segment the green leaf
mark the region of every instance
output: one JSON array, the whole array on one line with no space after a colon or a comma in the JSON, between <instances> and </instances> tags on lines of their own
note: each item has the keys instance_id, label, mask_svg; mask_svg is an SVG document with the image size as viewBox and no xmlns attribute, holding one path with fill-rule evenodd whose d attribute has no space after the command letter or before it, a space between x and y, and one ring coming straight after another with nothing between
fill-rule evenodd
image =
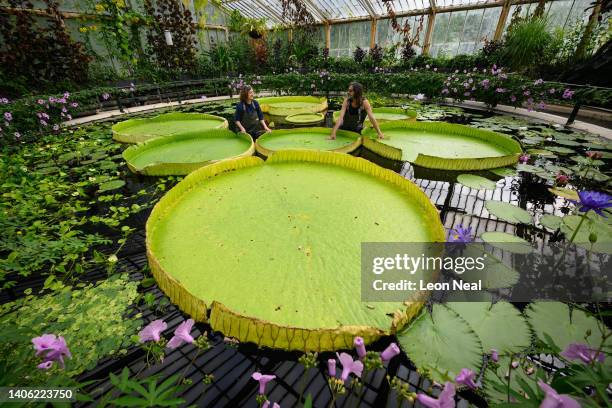
<instances>
[{"instance_id":1,"label":"green leaf","mask_svg":"<svg viewBox=\"0 0 612 408\"><path fill-rule=\"evenodd\" d=\"M582 311L575 308L573 309L570 318L570 311L568 305L560 302L535 302L530 305L526 312L527 317L530 324L535 333L541 341L545 341L544 333L548 334L557 346L563 350L571 343L585 343L595 347L599 347L602 337L599 327L606 327L602 322L599 326L596 318L589 316ZM586 337L588 331L591 335Z\"/></svg>"},{"instance_id":2,"label":"green leaf","mask_svg":"<svg viewBox=\"0 0 612 408\"><path fill-rule=\"evenodd\" d=\"M533 250L532 246L528 242L521 238L514 235L503 232L492 231L494 232L486 232L481 235L481 239L485 242L493 246L513 253L528 254L532 252Z\"/></svg>"},{"instance_id":3,"label":"green leaf","mask_svg":"<svg viewBox=\"0 0 612 408\"><path fill-rule=\"evenodd\" d=\"M398 335L398 339L402 348L419 369L425 369L430 371L432 379L439 382L452 381L462 368L467 368L478 371L482 362L482 345L477 335L465 320L454 311L444 305L434 304L432 316L425 310L407 329Z\"/></svg>"},{"instance_id":4,"label":"green leaf","mask_svg":"<svg viewBox=\"0 0 612 408\"><path fill-rule=\"evenodd\" d=\"M483 189L492 190L496 190L496 183L484 177L472 174L462 174L457 177L457 182L467 187L472 188L479 190Z\"/></svg>"},{"instance_id":5,"label":"green leaf","mask_svg":"<svg viewBox=\"0 0 612 408\"><path fill-rule=\"evenodd\" d=\"M485 204L486 209L493 215L502 220L513 223L533 224L532 216L525 210L512 204L493 200L488 200Z\"/></svg>"},{"instance_id":6,"label":"green leaf","mask_svg":"<svg viewBox=\"0 0 612 408\"><path fill-rule=\"evenodd\" d=\"M562 217L557 216L548 214L546 214L541 217L539 221L541 225L552 230L556 230L559 229L563 221Z\"/></svg>"},{"instance_id":7,"label":"green leaf","mask_svg":"<svg viewBox=\"0 0 612 408\"><path fill-rule=\"evenodd\" d=\"M501 177L509 177L516 176L518 172L514 169L506 167L501 167L503 168L498 168L490 170L493 173Z\"/></svg>"},{"instance_id":8,"label":"green leaf","mask_svg":"<svg viewBox=\"0 0 612 408\"><path fill-rule=\"evenodd\" d=\"M482 343L483 350L487 353L492 349L496 349L501 354L518 352L528 347L531 343L531 335L529 327L523 315L513 306L509 303L504 302L500 302L493 304L482 302L458 302L447 304L469 323L470 327L477 333Z\"/></svg>"},{"instance_id":9,"label":"green leaf","mask_svg":"<svg viewBox=\"0 0 612 408\"><path fill-rule=\"evenodd\" d=\"M555 156L555 154L551 151L544 149L529 149L528 148L527 153L535 155L546 156Z\"/></svg>"},{"instance_id":10,"label":"green leaf","mask_svg":"<svg viewBox=\"0 0 612 408\"><path fill-rule=\"evenodd\" d=\"M549 191L554 195L562 197L566 199L577 201L579 200L579 197L577 191L568 189L566 188L562 188L556 187L558 188L549 188Z\"/></svg>"},{"instance_id":11,"label":"green leaf","mask_svg":"<svg viewBox=\"0 0 612 408\"><path fill-rule=\"evenodd\" d=\"M121 188L125 185L125 181L121 180L113 180L100 184L99 186L99 190L97 191L102 192L109 191Z\"/></svg>"},{"instance_id":12,"label":"green leaf","mask_svg":"<svg viewBox=\"0 0 612 408\"><path fill-rule=\"evenodd\" d=\"M612 253L612 225L602 217L592 212L591 212L581 226L574 238L573 243L596 253ZM574 232L580 223L582 217L577 215L563 216L563 222L560 226L560 229L568 240L573 236ZM589 239L593 233L597 239L595 243L591 243Z\"/></svg>"}]
</instances>

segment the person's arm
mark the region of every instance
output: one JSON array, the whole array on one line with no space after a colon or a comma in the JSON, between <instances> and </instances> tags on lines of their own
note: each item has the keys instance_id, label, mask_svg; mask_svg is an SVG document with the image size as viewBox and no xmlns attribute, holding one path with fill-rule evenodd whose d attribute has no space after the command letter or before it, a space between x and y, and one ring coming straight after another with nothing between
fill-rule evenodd
<instances>
[{"instance_id":1,"label":"person's arm","mask_svg":"<svg viewBox=\"0 0 612 408\"><path fill-rule=\"evenodd\" d=\"M384 135L380 129L379 125L374 115L370 104L369 101L365 100L364 102L364 106L366 110L369 119L372 125L377 132L378 136L379 139L383 139Z\"/></svg>"},{"instance_id":2,"label":"person's arm","mask_svg":"<svg viewBox=\"0 0 612 408\"><path fill-rule=\"evenodd\" d=\"M258 115L259 120L263 128L267 133L270 132L271 132L271 130L267 125L264 119L264 116L259 104L257 101L254 101L256 110Z\"/></svg>"},{"instance_id":3,"label":"person's arm","mask_svg":"<svg viewBox=\"0 0 612 408\"><path fill-rule=\"evenodd\" d=\"M336 139L336 135L337 131L343 123L343 119L347 108L347 99L345 98L342 105L339 116L332 130L331 134L329 138L330 140Z\"/></svg>"},{"instance_id":4,"label":"person's arm","mask_svg":"<svg viewBox=\"0 0 612 408\"><path fill-rule=\"evenodd\" d=\"M241 133L247 133L244 127L240 121L241 113L242 109L241 108L241 104L236 105L236 109L234 117L235 123Z\"/></svg>"}]
</instances>

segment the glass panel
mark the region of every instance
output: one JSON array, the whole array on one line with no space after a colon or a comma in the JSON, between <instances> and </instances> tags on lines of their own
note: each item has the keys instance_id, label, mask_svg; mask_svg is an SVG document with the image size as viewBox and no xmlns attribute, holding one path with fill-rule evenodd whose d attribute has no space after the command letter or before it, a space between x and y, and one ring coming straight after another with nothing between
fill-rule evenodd
<instances>
[{"instance_id":1,"label":"glass panel","mask_svg":"<svg viewBox=\"0 0 612 408\"><path fill-rule=\"evenodd\" d=\"M331 26L331 39L330 56L352 56L355 49L358 46L365 49L369 49L370 27L370 21L364 21L362 22L357 22L341 24L335 24Z\"/></svg>"}]
</instances>

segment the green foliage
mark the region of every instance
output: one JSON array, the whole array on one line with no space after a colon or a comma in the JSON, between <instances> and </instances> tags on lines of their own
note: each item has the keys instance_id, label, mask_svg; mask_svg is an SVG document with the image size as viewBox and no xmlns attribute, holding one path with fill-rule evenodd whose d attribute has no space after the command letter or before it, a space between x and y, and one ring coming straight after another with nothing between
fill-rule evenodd
<instances>
[{"instance_id":1,"label":"green foliage","mask_svg":"<svg viewBox=\"0 0 612 408\"><path fill-rule=\"evenodd\" d=\"M93 369L101 358L111 355L124 355L131 344L129 339L142 323L137 319L126 319L124 315L137 296L137 282L129 282L127 275L116 275L95 286L81 284L74 288L65 287L39 297L29 294L19 300L0 306L0 323L3 329L0 339L0 367L4 367L3 385L41 385L47 383L54 375L75 376L88 369ZM54 368L49 372L35 368L41 359L35 356L30 339L44 334L54 334L64 336L73 358L66 360L66 369ZM10 364L13 371L10 375L6 374L6 364Z\"/></svg>"},{"instance_id":2,"label":"green foliage","mask_svg":"<svg viewBox=\"0 0 612 408\"><path fill-rule=\"evenodd\" d=\"M186 388L183 384L178 384L180 377L178 374L170 377L162 381L159 376L153 376L143 379L129 378L130 372L126 366L119 376L110 373L110 382L123 394L118 397L111 400L112 406L127 407L168 407L182 405L185 401L177 396ZM109 399L114 390L111 390L103 400Z\"/></svg>"},{"instance_id":3,"label":"green foliage","mask_svg":"<svg viewBox=\"0 0 612 408\"><path fill-rule=\"evenodd\" d=\"M530 19L520 20L515 24L510 26L506 35L503 55L507 66L514 70L528 70L538 62L552 41L552 37L547 28L547 21L543 18L528 18Z\"/></svg>"}]
</instances>

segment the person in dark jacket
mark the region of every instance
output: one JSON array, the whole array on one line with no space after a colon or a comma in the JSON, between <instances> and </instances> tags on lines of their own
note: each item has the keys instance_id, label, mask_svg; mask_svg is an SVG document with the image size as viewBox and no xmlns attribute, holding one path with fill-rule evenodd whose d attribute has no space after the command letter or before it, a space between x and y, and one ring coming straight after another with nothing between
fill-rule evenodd
<instances>
[{"instance_id":1,"label":"person in dark jacket","mask_svg":"<svg viewBox=\"0 0 612 408\"><path fill-rule=\"evenodd\" d=\"M252 86L246 85L242 87L240 94L240 101L236 106L234 118L236 124L240 132L250 134L254 140L263 134L271 131L265 122L263 114L258 102L254 98L254 92Z\"/></svg>"},{"instance_id":2,"label":"person in dark jacket","mask_svg":"<svg viewBox=\"0 0 612 408\"><path fill-rule=\"evenodd\" d=\"M380 129L378 123L375 118L370 104L367 99L363 96L363 88L361 84L357 82L353 82L349 85L348 92L348 97L344 99L340 114L331 134L330 139L335 139L337 130L340 129L361 133L366 116L376 131L380 139L384 138L384 135Z\"/></svg>"}]
</instances>

